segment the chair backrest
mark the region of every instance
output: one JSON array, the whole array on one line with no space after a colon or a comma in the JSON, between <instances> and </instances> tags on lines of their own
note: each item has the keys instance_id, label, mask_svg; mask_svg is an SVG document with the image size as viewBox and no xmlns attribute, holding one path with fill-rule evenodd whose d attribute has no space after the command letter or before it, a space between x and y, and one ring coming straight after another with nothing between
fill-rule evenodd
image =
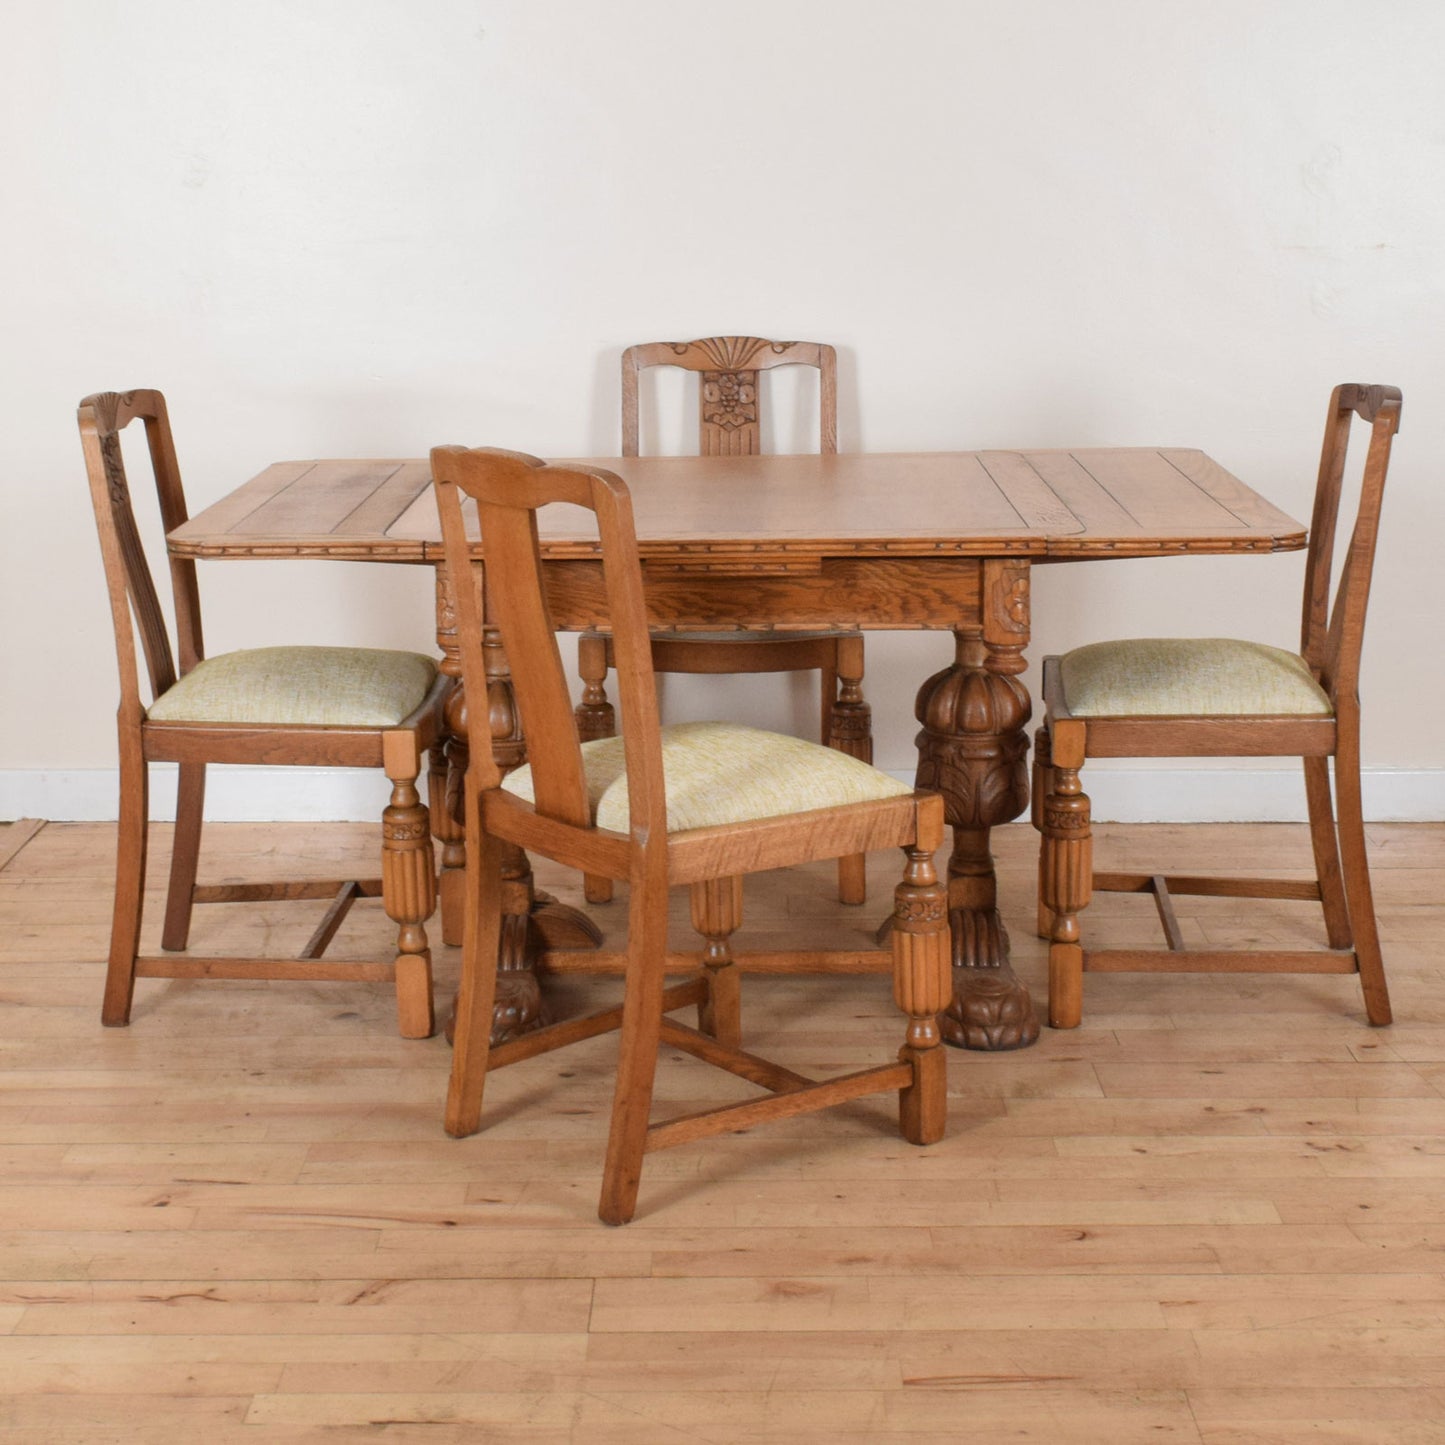
<instances>
[{"instance_id":1,"label":"chair backrest","mask_svg":"<svg viewBox=\"0 0 1445 1445\"><path fill-rule=\"evenodd\" d=\"M586 508L596 515L613 640L633 833L663 839L666 833L659 716L631 500L623 480L602 469L556 467L519 452L444 446L432 449L431 462L457 616L463 683L473 701L488 696L481 634L484 619L498 628L507 656L532 773L537 812L581 828L591 825L588 800L570 688L547 603L538 538L537 511L558 501ZM486 706L469 706L470 760L483 788L497 785ZM476 582L462 508L462 493L475 500L484 552L484 597Z\"/></svg>"},{"instance_id":2,"label":"chair backrest","mask_svg":"<svg viewBox=\"0 0 1445 1445\"><path fill-rule=\"evenodd\" d=\"M1355 706L1363 634L1378 533L1379 519L1392 442L1400 423L1402 396L1398 388L1381 385L1341 384L1333 390L1326 424L1309 539L1304 592L1301 652L1338 708ZM1355 416L1371 425L1354 525L1334 601L1330 606L1330 580L1348 444Z\"/></svg>"},{"instance_id":3,"label":"chair backrest","mask_svg":"<svg viewBox=\"0 0 1445 1445\"><path fill-rule=\"evenodd\" d=\"M819 369L820 453L833 455L837 450L836 354L832 346L820 343L771 341L755 337L714 337L685 342L661 342L628 347L622 357L622 455L639 456L638 377L644 367L668 365L699 373L699 447L701 455L752 455L761 452L758 371L784 365L808 365Z\"/></svg>"},{"instance_id":4,"label":"chair backrest","mask_svg":"<svg viewBox=\"0 0 1445 1445\"><path fill-rule=\"evenodd\" d=\"M187 511L164 398L157 390L139 390L123 393L100 393L85 398L79 406L78 419L110 599L122 689L121 713L137 719L147 705L140 696L135 634L140 636L152 702L204 656L194 560L170 558L176 649L173 653L162 604L146 558L135 516L119 433L135 419L144 423L163 528L167 533L187 521Z\"/></svg>"}]
</instances>

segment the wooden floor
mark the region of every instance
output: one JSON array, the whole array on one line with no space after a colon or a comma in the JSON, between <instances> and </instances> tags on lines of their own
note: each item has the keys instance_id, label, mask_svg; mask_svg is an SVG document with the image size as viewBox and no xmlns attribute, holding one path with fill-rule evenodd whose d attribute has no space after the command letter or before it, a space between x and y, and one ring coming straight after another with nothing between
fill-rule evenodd
<instances>
[{"instance_id":1,"label":"wooden floor","mask_svg":"<svg viewBox=\"0 0 1445 1445\"><path fill-rule=\"evenodd\" d=\"M650 1157L636 1223L610 1230L595 1219L614 1042L604 1038L493 1076L487 1133L455 1142L440 1129L448 1046L400 1039L382 986L141 982L132 1026L103 1031L98 1018L110 892L111 829L100 825L12 826L0 890L0 1442L385 1440L439 1442L1037 1442L1412 1445L1445 1437L1445 826L1373 827L1377 892L1398 1023L1371 1031L1352 977L1088 977L1084 1026L1012 1055L950 1052L951 1134L927 1151L900 1142L884 1099ZM900 1036L884 978L748 979L746 1037L804 1070L873 1060ZM1301 828L1190 826L1100 830L1101 865L1212 868L1304 863ZM298 854L319 877L374 850L368 828L232 825L210 829L202 876L281 871ZM754 943L809 942L876 921L875 905L839 921L826 867L750 888ZM1178 899L1187 935L1220 943L1320 938L1310 907ZM317 905L209 909L193 944L284 949L310 932ZM1033 836L1013 826L997 842L1018 969L1042 994L1043 948L1030 934ZM1110 897L1086 918L1101 941L1153 938L1150 901ZM671 1057L659 1075L663 1106L700 1100L719 1076ZM386 947L387 924L375 903L359 906L337 945L363 956ZM569 978L568 995L606 997L615 982ZM443 948L437 972L449 990L458 960ZM894 860L883 857L873 897L884 900ZM542 878L570 900L571 880Z\"/></svg>"}]
</instances>

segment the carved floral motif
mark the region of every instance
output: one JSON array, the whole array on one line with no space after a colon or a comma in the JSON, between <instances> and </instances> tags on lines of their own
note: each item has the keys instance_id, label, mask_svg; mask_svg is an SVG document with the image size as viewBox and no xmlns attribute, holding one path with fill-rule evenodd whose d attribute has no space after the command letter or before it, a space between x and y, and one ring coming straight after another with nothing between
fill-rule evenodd
<instances>
[{"instance_id":1,"label":"carved floral motif","mask_svg":"<svg viewBox=\"0 0 1445 1445\"><path fill-rule=\"evenodd\" d=\"M1010 583L1005 594L1004 607L1005 613L1018 627L1020 631L1028 631L1030 624L1030 580L1026 572L1021 576L1015 576Z\"/></svg>"},{"instance_id":2,"label":"carved floral motif","mask_svg":"<svg viewBox=\"0 0 1445 1445\"><path fill-rule=\"evenodd\" d=\"M954 826L991 827L1017 817L1028 805L1028 790L1026 764L1027 739L1019 737L1001 737L993 756L981 756L952 739L924 732L918 735L919 758L916 777L917 787L942 793L948 822Z\"/></svg>"},{"instance_id":3,"label":"carved floral motif","mask_svg":"<svg viewBox=\"0 0 1445 1445\"><path fill-rule=\"evenodd\" d=\"M756 426L758 422L756 371L706 371L701 376L703 420L708 424L730 431Z\"/></svg>"},{"instance_id":4,"label":"carved floral motif","mask_svg":"<svg viewBox=\"0 0 1445 1445\"><path fill-rule=\"evenodd\" d=\"M836 747L840 743L865 739L871 737L871 708L865 703L835 705L830 720L830 743Z\"/></svg>"},{"instance_id":5,"label":"carved floral motif","mask_svg":"<svg viewBox=\"0 0 1445 1445\"><path fill-rule=\"evenodd\" d=\"M1044 830L1051 832L1083 832L1090 829L1090 818L1087 806L1081 809L1076 806L1072 808L1055 808L1046 806L1044 813Z\"/></svg>"},{"instance_id":6,"label":"carved floral motif","mask_svg":"<svg viewBox=\"0 0 1445 1445\"><path fill-rule=\"evenodd\" d=\"M416 806L412 811L413 816L403 819L387 816L383 817L383 836L386 840L395 842L418 841L428 839L430 835L430 826L428 813Z\"/></svg>"},{"instance_id":7,"label":"carved floral motif","mask_svg":"<svg viewBox=\"0 0 1445 1445\"><path fill-rule=\"evenodd\" d=\"M458 628L457 615L448 571L444 565L435 568L437 633L440 639L446 639L440 645L446 646L449 652L456 650L456 635Z\"/></svg>"},{"instance_id":8,"label":"carved floral motif","mask_svg":"<svg viewBox=\"0 0 1445 1445\"><path fill-rule=\"evenodd\" d=\"M937 893L919 896L896 896L895 901L894 918L901 924L920 924L934 922L943 919L947 911L946 891L940 889Z\"/></svg>"}]
</instances>

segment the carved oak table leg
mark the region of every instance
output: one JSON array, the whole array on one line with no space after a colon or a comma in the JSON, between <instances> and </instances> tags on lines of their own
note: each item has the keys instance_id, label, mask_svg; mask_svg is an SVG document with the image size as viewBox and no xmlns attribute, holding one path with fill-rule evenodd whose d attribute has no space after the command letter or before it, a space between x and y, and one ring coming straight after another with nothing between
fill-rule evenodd
<instances>
[{"instance_id":1,"label":"carved oak table leg","mask_svg":"<svg viewBox=\"0 0 1445 1445\"><path fill-rule=\"evenodd\" d=\"M504 851L502 877L503 918L491 1041L493 1047L547 1022L546 1007L536 970L536 957L544 948L597 948L602 933L585 914L535 890L529 861L523 849L509 845ZM445 745L446 773L443 796L449 826L457 830L460 851L463 786L467 762L466 699L460 676L460 659L446 568L438 566L438 641L444 656L440 669L457 679L444 713L449 735ZM504 775L526 763L526 748L507 661L497 629L483 626L483 655L494 760ZM446 835L437 831L443 842L442 894L444 911L451 890L453 923L459 941L465 901L464 872L446 867ZM449 942L447 913L443 911L443 937ZM476 585L482 586L482 565L475 565Z\"/></svg>"},{"instance_id":2,"label":"carved oak table leg","mask_svg":"<svg viewBox=\"0 0 1445 1445\"><path fill-rule=\"evenodd\" d=\"M1016 977L1008 961L1008 939L998 913L994 867L989 848L989 829L1017 817L1028 804L1026 724L1032 707L1021 677L1029 634L1029 571L1027 562L987 561L982 564L982 625L955 630L955 663L924 682L917 699L919 761L916 784L941 792L955 841L947 869L953 942L954 998L940 1020L946 1043L983 1050L1005 1050L1033 1044L1040 1027L1027 989Z\"/></svg>"}]
</instances>

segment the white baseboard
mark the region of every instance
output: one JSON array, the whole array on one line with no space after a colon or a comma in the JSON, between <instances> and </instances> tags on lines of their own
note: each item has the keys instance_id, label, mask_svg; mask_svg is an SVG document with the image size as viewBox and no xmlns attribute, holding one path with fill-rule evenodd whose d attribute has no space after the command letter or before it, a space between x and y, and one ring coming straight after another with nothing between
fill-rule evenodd
<instances>
[{"instance_id":1,"label":"white baseboard","mask_svg":"<svg viewBox=\"0 0 1445 1445\"><path fill-rule=\"evenodd\" d=\"M206 814L207 820L248 822L289 821L377 820L390 798L390 785L380 770L358 769L213 765L207 768ZM117 818L118 774L115 770L0 771L0 818L37 817L53 821L103 821ZM173 765L154 764L150 770L150 817L158 822L174 819L177 768Z\"/></svg>"},{"instance_id":2,"label":"white baseboard","mask_svg":"<svg viewBox=\"0 0 1445 1445\"><path fill-rule=\"evenodd\" d=\"M1090 764L1084 777L1094 821L1107 822L1305 822L1307 817L1301 768L1241 769L1134 769ZM1362 783L1364 817L1368 822L1432 822L1445 820L1445 770L1370 769L1363 772Z\"/></svg>"},{"instance_id":3,"label":"white baseboard","mask_svg":"<svg viewBox=\"0 0 1445 1445\"><path fill-rule=\"evenodd\" d=\"M1090 764L1085 777L1096 821L1303 821L1306 815L1299 768L1129 768ZM376 820L389 799L389 785L381 772L366 770L216 766L208 770L206 817L216 821ZM0 820L31 816L56 821L102 821L116 818L117 773L97 770L0 770ZM1445 821L1445 769L1373 769L1363 779L1365 817L1370 821ZM152 769L151 816L160 822L174 815L175 767L155 764ZM902 781L912 782L911 772L888 770Z\"/></svg>"}]
</instances>

